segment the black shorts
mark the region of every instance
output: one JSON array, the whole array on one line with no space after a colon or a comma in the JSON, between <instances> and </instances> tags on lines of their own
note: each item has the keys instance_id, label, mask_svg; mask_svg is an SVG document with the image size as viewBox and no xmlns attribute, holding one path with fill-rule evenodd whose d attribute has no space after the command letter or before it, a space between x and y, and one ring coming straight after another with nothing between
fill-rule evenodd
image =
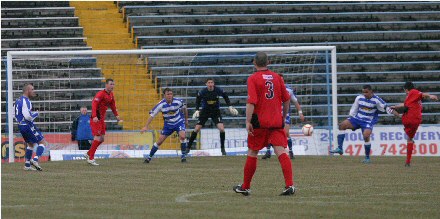
<instances>
[{"instance_id":1,"label":"black shorts","mask_svg":"<svg viewBox=\"0 0 440 219\"><path fill-rule=\"evenodd\" d=\"M220 109L215 109L213 110L201 110L199 117L199 119L197 125L201 125L204 126L206 122L210 117L216 126L219 123L223 123L221 114Z\"/></svg>"}]
</instances>

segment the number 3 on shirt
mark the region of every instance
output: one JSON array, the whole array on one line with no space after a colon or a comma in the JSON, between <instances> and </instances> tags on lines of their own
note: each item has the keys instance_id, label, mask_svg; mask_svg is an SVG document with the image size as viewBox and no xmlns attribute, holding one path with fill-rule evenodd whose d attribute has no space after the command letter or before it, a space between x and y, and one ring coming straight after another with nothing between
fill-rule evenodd
<instances>
[{"instance_id":1,"label":"number 3 on shirt","mask_svg":"<svg viewBox=\"0 0 440 219\"><path fill-rule=\"evenodd\" d=\"M266 92L265 96L267 99L272 99L274 96L274 86L273 82L268 80L268 81L265 82L265 86L267 87L267 94Z\"/></svg>"}]
</instances>

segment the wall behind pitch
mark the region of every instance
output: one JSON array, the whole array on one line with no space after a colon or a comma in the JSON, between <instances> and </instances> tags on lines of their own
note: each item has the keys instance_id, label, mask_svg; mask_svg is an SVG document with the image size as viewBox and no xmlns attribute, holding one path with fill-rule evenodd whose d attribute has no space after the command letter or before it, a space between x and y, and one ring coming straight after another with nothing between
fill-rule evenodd
<instances>
[{"instance_id":1,"label":"wall behind pitch","mask_svg":"<svg viewBox=\"0 0 440 219\"><path fill-rule=\"evenodd\" d=\"M377 156L402 156L406 155L406 141L407 137L404 132L403 126L382 126L374 128L371 138L372 144L372 155ZM328 155L329 145L329 134L328 130L322 129L315 129L312 136L304 136L300 129L290 129L290 135L293 139L294 151L299 151L298 155L304 154L307 155ZM423 126L419 128L414 140L417 143L414 151L414 156L440 156L440 126ZM351 156L355 156L364 155L364 151L363 146L364 142L362 134L360 130L353 131L347 130L344 146L344 155ZM231 148L236 148L247 147L247 134L245 129L226 129L226 139L225 143L226 149ZM202 129L200 141L201 145L201 149L205 149L220 148L220 144L219 133L217 129Z\"/></svg>"}]
</instances>

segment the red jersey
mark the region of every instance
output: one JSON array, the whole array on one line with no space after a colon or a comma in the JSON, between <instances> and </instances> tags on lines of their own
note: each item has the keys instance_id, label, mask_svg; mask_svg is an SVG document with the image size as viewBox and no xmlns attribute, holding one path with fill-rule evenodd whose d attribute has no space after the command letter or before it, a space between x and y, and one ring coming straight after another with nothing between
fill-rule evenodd
<instances>
[{"instance_id":1,"label":"red jersey","mask_svg":"<svg viewBox=\"0 0 440 219\"><path fill-rule=\"evenodd\" d=\"M279 109L282 107L282 103L288 101L290 98L290 96L286 89L283 79L276 73L269 70L265 70L256 72L249 77L247 82L248 98L247 103L253 104L255 105L254 114L257 115L258 121L260 125L260 128L282 128L284 122L282 117L282 113Z\"/></svg>"},{"instance_id":2,"label":"red jersey","mask_svg":"<svg viewBox=\"0 0 440 219\"><path fill-rule=\"evenodd\" d=\"M418 90L414 89L411 89L408 94L405 100L404 105L408 110L403 114L402 119L404 121L421 121L422 119L422 95L423 93Z\"/></svg>"},{"instance_id":3,"label":"red jersey","mask_svg":"<svg viewBox=\"0 0 440 219\"><path fill-rule=\"evenodd\" d=\"M118 116L118 111L117 113L113 92L108 93L105 89L103 90L98 92L94 98L92 102L92 113L91 118L98 117L99 120L104 121L108 107L110 107L115 116Z\"/></svg>"}]
</instances>

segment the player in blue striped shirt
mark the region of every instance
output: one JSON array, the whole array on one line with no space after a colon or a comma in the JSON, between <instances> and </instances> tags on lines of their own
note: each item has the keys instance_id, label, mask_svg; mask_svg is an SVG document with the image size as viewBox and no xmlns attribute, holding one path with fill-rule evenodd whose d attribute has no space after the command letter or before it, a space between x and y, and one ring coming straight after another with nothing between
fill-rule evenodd
<instances>
[{"instance_id":1,"label":"player in blue striped shirt","mask_svg":"<svg viewBox=\"0 0 440 219\"><path fill-rule=\"evenodd\" d=\"M148 130L150 130L150 124L156 115L161 111L164 119L164 126L159 138L157 142L155 142L150 152L149 156L145 159L144 163L149 163L156 152L160 146L166 139L170 135L175 131L178 133L181 144L181 153L182 151L181 160L182 162L186 162L186 147L187 149L186 133L185 131L188 124L188 113L186 103L181 99L173 97L173 93L171 89L165 88L163 91L165 98L160 101L150 112L150 116L144 128L142 128L141 133L143 133Z\"/></svg>"},{"instance_id":2,"label":"player in blue striped shirt","mask_svg":"<svg viewBox=\"0 0 440 219\"><path fill-rule=\"evenodd\" d=\"M342 122L339 126L338 143L338 148L328 151L331 153L339 153L341 156L343 153L343 144L345 137L345 130L350 129L355 130L361 128L363 136L365 142L364 146L365 150L365 159L362 163L370 163L370 153L371 147L370 136L372 132L373 126L378 122L378 116L379 112L385 112L388 114L392 114L398 117L401 117L398 112L389 107L386 102L379 97L374 94L372 89L370 85L364 85L362 91L362 95L358 95L355 100L353 104L349 113L350 117Z\"/></svg>"},{"instance_id":3,"label":"player in blue striped shirt","mask_svg":"<svg viewBox=\"0 0 440 219\"><path fill-rule=\"evenodd\" d=\"M34 119L38 117L38 112L32 112L32 104L29 98L36 96L33 85L29 84L25 84L23 88L23 95L16 100L14 108L15 108L15 118L18 124L19 130L23 138L27 145L25 156L25 165L24 170L30 171L35 170L43 171L38 162L39 157L43 154L45 147L45 143L47 146L47 142L44 139L44 137L38 128L33 123ZM36 147L36 156L32 157L34 147ZM31 167L32 164L35 168Z\"/></svg>"}]
</instances>

